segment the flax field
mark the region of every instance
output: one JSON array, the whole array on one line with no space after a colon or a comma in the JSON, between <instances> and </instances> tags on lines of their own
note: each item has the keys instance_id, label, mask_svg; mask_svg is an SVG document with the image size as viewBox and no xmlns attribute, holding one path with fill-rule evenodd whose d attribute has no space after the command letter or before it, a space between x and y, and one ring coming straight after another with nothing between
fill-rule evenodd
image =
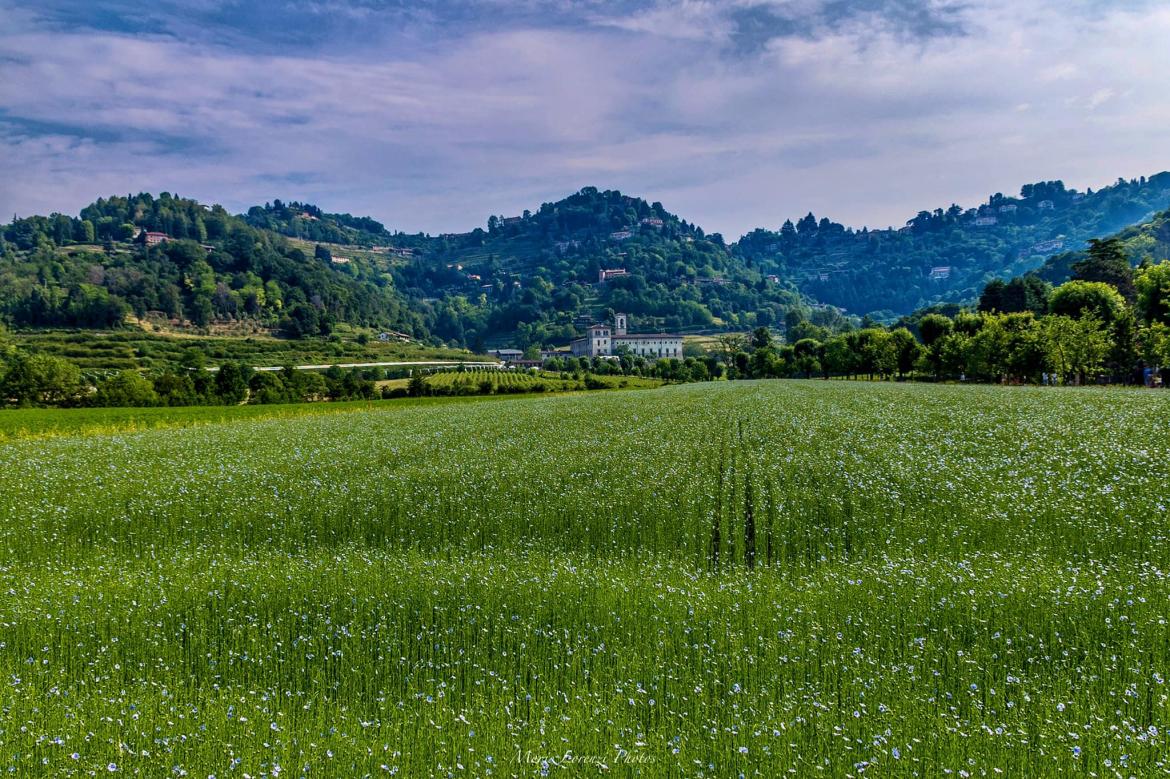
<instances>
[{"instance_id":1,"label":"flax field","mask_svg":"<svg viewBox=\"0 0 1170 779\"><path fill-rule=\"evenodd\" d=\"M1150 776L1170 774L1170 460L1170 393L1128 390L935 386L882 383L767 381L683 385L651 390L505 399L488 403L384 404L337 413L214 421L194 426L14 439L0 444L0 772L14 776L271 777L754 776Z\"/></svg>"}]
</instances>

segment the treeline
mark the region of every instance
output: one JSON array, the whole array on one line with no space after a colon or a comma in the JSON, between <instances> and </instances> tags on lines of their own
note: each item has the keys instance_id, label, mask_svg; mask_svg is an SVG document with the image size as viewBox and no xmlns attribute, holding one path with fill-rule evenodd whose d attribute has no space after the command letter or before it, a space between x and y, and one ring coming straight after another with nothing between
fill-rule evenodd
<instances>
[{"instance_id":1,"label":"treeline","mask_svg":"<svg viewBox=\"0 0 1170 779\"><path fill-rule=\"evenodd\" d=\"M420 337L427 336L423 318L402 304L391 278L365 266L337 265L306 253L270 231L255 228L221 209L164 193L157 198L148 194L100 199L84 209L77 219L58 214L18 219L0 230L0 319L14 326L71 326L108 328L119 326L129 313L142 318L153 315L202 327L212 323L251 320L297 335L327 334L334 321L383 326ZM151 245L141 239L132 242L141 231L166 233L170 240Z\"/></svg>"},{"instance_id":2,"label":"treeline","mask_svg":"<svg viewBox=\"0 0 1170 779\"><path fill-rule=\"evenodd\" d=\"M1085 259L1072 266L1073 279L1055 288L1035 276L1017 277L1008 282L993 281L984 288L977 311L968 311L952 305L923 310L889 328L867 327L833 334L798 319L788 323L788 344L776 345L766 330L757 330L746 349L727 338L723 360L730 378L759 378L779 376L950 379L990 382L1073 384L1104 382L1132 384L1170 384L1170 262L1144 263L1134 270L1120 240L1091 241Z\"/></svg>"},{"instance_id":3,"label":"treeline","mask_svg":"<svg viewBox=\"0 0 1170 779\"><path fill-rule=\"evenodd\" d=\"M0 353L0 406L35 407L125 407L235 405L246 402L263 404L370 399L382 397L376 383L385 376L379 368L344 370L335 366L323 372L303 371L288 367L280 371L256 371L244 363L228 362L211 371L202 365L201 353L193 350L185 367L148 376L132 370L97 376L84 374L73 362L55 356L16 350Z\"/></svg>"}]
</instances>

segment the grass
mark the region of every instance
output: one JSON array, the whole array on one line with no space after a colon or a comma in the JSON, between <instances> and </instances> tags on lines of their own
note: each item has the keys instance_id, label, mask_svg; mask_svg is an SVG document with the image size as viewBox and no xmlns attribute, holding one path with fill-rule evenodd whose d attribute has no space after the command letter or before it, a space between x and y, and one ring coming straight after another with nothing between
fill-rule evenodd
<instances>
[{"instance_id":1,"label":"grass","mask_svg":"<svg viewBox=\"0 0 1170 779\"><path fill-rule=\"evenodd\" d=\"M350 776L541 775L598 774L669 776L1150 775L1167 773L1170 567L1164 446L1170 394L1130 391L770 381L676 386L636 393L593 393L421 405L387 403L352 413L225 421L190 428L9 443L0 449L0 769L19 774Z\"/></svg>"}]
</instances>

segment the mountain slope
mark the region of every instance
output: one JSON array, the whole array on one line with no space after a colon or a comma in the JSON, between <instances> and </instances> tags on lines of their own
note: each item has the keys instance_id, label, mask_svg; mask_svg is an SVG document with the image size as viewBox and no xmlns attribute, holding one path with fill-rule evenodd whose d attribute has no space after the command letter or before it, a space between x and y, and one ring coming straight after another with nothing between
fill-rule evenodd
<instances>
[{"instance_id":1,"label":"mountain slope","mask_svg":"<svg viewBox=\"0 0 1170 779\"><path fill-rule=\"evenodd\" d=\"M1017 198L995 194L979 207L965 210L957 206L918 214L899 230L853 230L810 213L794 225L789 220L779 231L757 230L745 236L733 247L736 254L754 262L762 271L783 275L809 296L858 314L875 311L903 313L935 303L970 301L991 278L1014 276L1039 267L1047 256L1064 249L1081 248L1088 238L1108 235L1170 206L1170 173L1160 173L1148 179L1121 181L1095 192L1078 193L1057 181L1025 185Z\"/></svg>"},{"instance_id":2,"label":"mountain slope","mask_svg":"<svg viewBox=\"0 0 1170 779\"><path fill-rule=\"evenodd\" d=\"M0 314L12 325L106 327L120 326L127 313L199 326L246 319L307 334L326 334L333 320L376 325L425 334L421 319L402 304L389 275L373 269L332 262L328 255L316 256L272 231L255 228L224 210L163 193L156 198L148 194L101 199L82 210L79 219L59 214L17 220L0 231ZM147 242L143 230L166 235L166 240Z\"/></svg>"},{"instance_id":3,"label":"mountain slope","mask_svg":"<svg viewBox=\"0 0 1170 779\"><path fill-rule=\"evenodd\" d=\"M729 251L720 236L710 236L657 204L616 192L587 187L567 198L516 217L490 217L487 230L435 237L423 243L406 264L395 269L395 277L404 293L434 314L431 327L440 338L473 341L507 335L520 344L563 342L577 335L588 321L606 309L627 311L639 328L700 329L723 327L744 328L781 322L785 311L801 302L792 289L769 279Z\"/></svg>"},{"instance_id":4,"label":"mountain slope","mask_svg":"<svg viewBox=\"0 0 1170 779\"><path fill-rule=\"evenodd\" d=\"M1113 236L1122 241L1125 250L1134 266L1145 262L1156 263L1170 259L1170 209L1155 215L1151 220L1128 227L1118 232ZM1058 285L1070 279L1073 273L1072 266L1086 258L1088 253L1080 250L1060 253L1049 258L1036 272L1038 276L1053 285Z\"/></svg>"}]
</instances>

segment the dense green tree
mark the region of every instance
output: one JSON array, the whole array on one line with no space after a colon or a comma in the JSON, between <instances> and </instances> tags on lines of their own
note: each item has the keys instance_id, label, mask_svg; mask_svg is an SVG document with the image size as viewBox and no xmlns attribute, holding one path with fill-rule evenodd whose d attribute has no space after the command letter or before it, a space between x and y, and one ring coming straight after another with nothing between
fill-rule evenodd
<instances>
[{"instance_id":1,"label":"dense green tree","mask_svg":"<svg viewBox=\"0 0 1170 779\"><path fill-rule=\"evenodd\" d=\"M153 381L153 386L160 403L167 406L183 406L196 405L207 400L197 392L194 381L188 372L176 373L168 371L155 377Z\"/></svg>"},{"instance_id":2,"label":"dense green tree","mask_svg":"<svg viewBox=\"0 0 1170 779\"><path fill-rule=\"evenodd\" d=\"M896 369L900 377L908 374L912 371L922 355L924 350L922 346L908 329L903 327L893 330L890 335L893 341Z\"/></svg>"},{"instance_id":3,"label":"dense green tree","mask_svg":"<svg viewBox=\"0 0 1170 779\"><path fill-rule=\"evenodd\" d=\"M1170 325L1170 261L1163 261L1159 263L1147 265L1139 270L1135 283L1137 295L1137 311L1146 322L1158 322Z\"/></svg>"},{"instance_id":4,"label":"dense green tree","mask_svg":"<svg viewBox=\"0 0 1170 779\"><path fill-rule=\"evenodd\" d=\"M1132 303L1136 298L1133 269L1123 243L1119 238L1099 239L1093 238L1088 240L1089 246L1086 259L1076 263L1072 267L1074 280L1105 283L1116 289L1127 302Z\"/></svg>"},{"instance_id":5,"label":"dense green tree","mask_svg":"<svg viewBox=\"0 0 1170 779\"><path fill-rule=\"evenodd\" d=\"M1049 304L1052 313L1059 316L1075 318L1086 316L1092 316L1106 326L1111 326L1122 314L1125 309L1125 301L1113 286L1104 282L1075 280L1066 283L1055 289L1050 297Z\"/></svg>"},{"instance_id":6,"label":"dense green tree","mask_svg":"<svg viewBox=\"0 0 1170 779\"><path fill-rule=\"evenodd\" d=\"M98 383L95 395L95 404L104 407L138 407L155 406L160 404L160 398L152 382L136 371L126 369Z\"/></svg>"},{"instance_id":7,"label":"dense green tree","mask_svg":"<svg viewBox=\"0 0 1170 779\"><path fill-rule=\"evenodd\" d=\"M80 368L65 359L43 354L30 354L22 350L15 350L5 360L0 369L0 401L23 406L56 405L73 405L80 401L83 391Z\"/></svg>"},{"instance_id":8,"label":"dense green tree","mask_svg":"<svg viewBox=\"0 0 1170 779\"><path fill-rule=\"evenodd\" d=\"M215 378L215 389L220 402L226 405L235 405L244 401L247 397L249 384L253 371L251 367L243 363L229 362L220 366Z\"/></svg>"},{"instance_id":9,"label":"dense green tree","mask_svg":"<svg viewBox=\"0 0 1170 779\"><path fill-rule=\"evenodd\" d=\"M1081 384L1100 370L1111 348L1111 343L1107 327L1102 321L1092 314L1085 314L1078 317L1059 315L1050 316L1045 320L1044 337L1046 360L1051 370L1065 383Z\"/></svg>"}]
</instances>

